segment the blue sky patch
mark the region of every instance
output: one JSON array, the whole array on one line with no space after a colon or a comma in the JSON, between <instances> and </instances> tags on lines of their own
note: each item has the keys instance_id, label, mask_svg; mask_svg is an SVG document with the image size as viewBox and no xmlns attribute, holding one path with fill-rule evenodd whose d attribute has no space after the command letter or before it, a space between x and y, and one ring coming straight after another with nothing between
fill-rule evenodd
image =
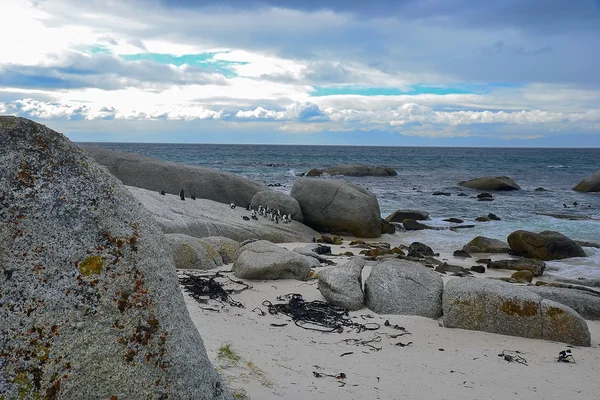
<instances>
[{"instance_id":1,"label":"blue sky patch","mask_svg":"<svg viewBox=\"0 0 600 400\"><path fill-rule=\"evenodd\" d=\"M198 67L206 70L219 72L228 78L238 76L231 66L248 64L247 62L227 61L214 59L214 56L221 53L213 52L196 54L189 54L178 56L169 54L153 53L142 53L119 56L126 61L148 61L168 65L173 65L179 67L186 64L192 66Z\"/></svg>"},{"instance_id":2,"label":"blue sky patch","mask_svg":"<svg viewBox=\"0 0 600 400\"><path fill-rule=\"evenodd\" d=\"M314 91L309 94L314 97L337 95L383 96L411 95L430 94L440 95L457 94L487 94L498 88L517 88L525 85L517 83L491 82L493 83L480 84L436 85L417 84L410 86L406 89L402 89L393 87L370 87L348 86L333 86L329 87L319 86L314 86Z\"/></svg>"}]
</instances>

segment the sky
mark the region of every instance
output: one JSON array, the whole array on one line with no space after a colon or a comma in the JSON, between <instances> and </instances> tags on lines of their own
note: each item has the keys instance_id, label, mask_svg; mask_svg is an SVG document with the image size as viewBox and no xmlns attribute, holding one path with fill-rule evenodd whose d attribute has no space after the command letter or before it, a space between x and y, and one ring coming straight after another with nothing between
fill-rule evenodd
<instances>
[{"instance_id":1,"label":"sky","mask_svg":"<svg viewBox=\"0 0 600 400\"><path fill-rule=\"evenodd\" d=\"M220 143L546 147L600 147L600 0L498 0L491 2L476 0L219 0L119 0L2 0L0 27L0 113L31 118L61 132L74 141Z\"/></svg>"}]
</instances>

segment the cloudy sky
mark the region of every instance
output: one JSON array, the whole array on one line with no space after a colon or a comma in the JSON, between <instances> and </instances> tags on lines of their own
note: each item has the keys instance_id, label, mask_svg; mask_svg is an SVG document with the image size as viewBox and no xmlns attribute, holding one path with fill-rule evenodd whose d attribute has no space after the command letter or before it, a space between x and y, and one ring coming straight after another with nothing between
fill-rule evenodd
<instances>
[{"instance_id":1,"label":"cloudy sky","mask_svg":"<svg viewBox=\"0 0 600 400\"><path fill-rule=\"evenodd\" d=\"M76 0L2 0L0 27L0 114L11 114L36 119L78 141L342 144L476 146L557 146L600 147L600 0L498 0L491 2L476 0L223 0L219 1L165 0L80 1Z\"/></svg>"}]
</instances>

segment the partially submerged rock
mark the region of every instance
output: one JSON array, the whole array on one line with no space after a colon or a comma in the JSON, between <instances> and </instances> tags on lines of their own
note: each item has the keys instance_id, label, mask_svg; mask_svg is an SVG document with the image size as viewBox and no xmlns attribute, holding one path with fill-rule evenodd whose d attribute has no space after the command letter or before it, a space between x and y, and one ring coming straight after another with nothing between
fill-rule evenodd
<instances>
[{"instance_id":1,"label":"partially submerged rock","mask_svg":"<svg viewBox=\"0 0 600 400\"><path fill-rule=\"evenodd\" d=\"M584 319L572 309L561 304L545 299L525 288L494 280L484 279L452 279L444 287L443 301L444 326L450 328L460 328L530 338L535 338L558 341L579 346L590 346L590 332Z\"/></svg>"},{"instance_id":2,"label":"partially submerged rock","mask_svg":"<svg viewBox=\"0 0 600 400\"><path fill-rule=\"evenodd\" d=\"M62 135L34 122L21 118L2 116L0 122L0 318L0 399L81 399L144 398L233 399L209 361L200 336L188 314L164 237L149 213L134 199L121 183Z\"/></svg>"},{"instance_id":3,"label":"partially submerged rock","mask_svg":"<svg viewBox=\"0 0 600 400\"><path fill-rule=\"evenodd\" d=\"M522 257L514 259L510 259L491 261L488 264L488 268L495 269L502 269L518 271L526 270L532 272L533 276L537 277L542 276L546 266L544 262L537 259L528 258Z\"/></svg>"},{"instance_id":4,"label":"partially submerged rock","mask_svg":"<svg viewBox=\"0 0 600 400\"><path fill-rule=\"evenodd\" d=\"M513 254L537 259L547 261L575 257L585 257L586 255L582 247L569 238L559 232L549 231L544 231L537 234L536 233L522 230L517 230L509 235L507 239Z\"/></svg>"},{"instance_id":5,"label":"partially submerged rock","mask_svg":"<svg viewBox=\"0 0 600 400\"><path fill-rule=\"evenodd\" d=\"M414 315L437 319L442 314L441 301L443 286L443 281L440 275L417 263L398 259L389 259L375 265L365 283L365 301L368 308L377 313L382 314Z\"/></svg>"},{"instance_id":6,"label":"partially submerged rock","mask_svg":"<svg viewBox=\"0 0 600 400\"><path fill-rule=\"evenodd\" d=\"M109 171L126 185L154 191L164 191L171 194L178 194L182 188L186 196L194 195L197 199L207 199L228 204L233 203L239 206L246 207L257 192L266 190L265 186L234 174L204 167L168 162L140 155L104 149L87 145L82 147L98 163L107 167Z\"/></svg>"},{"instance_id":7,"label":"partially submerged rock","mask_svg":"<svg viewBox=\"0 0 600 400\"><path fill-rule=\"evenodd\" d=\"M358 177L363 176L377 176L379 177L396 176L397 172L393 168L352 164L343 164L323 169L312 169L307 172L306 176L311 177L321 176L325 174L333 176L341 175Z\"/></svg>"},{"instance_id":8,"label":"partially submerged rock","mask_svg":"<svg viewBox=\"0 0 600 400\"><path fill-rule=\"evenodd\" d=\"M478 236L473 239L466 245L461 248L469 253L509 253L511 249L507 242L482 236Z\"/></svg>"},{"instance_id":9,"label":"partially submerged rock","mask_svg":"<svg viewBox=\"0 0 600 400\"><path fill-rule=\"evenodd\" d=\"M358 310L364 307L364 294L362 288L362 282L361 275L364 265L364 260L358 257L354 257L346 264L336 267L329 268L320 272L319 275L317 288L321 293L328 303L341 307L348 310Z\"/></svg>"},{"instance_id":10,"label":"partially submerged rock","mask_svg":"<svg viewBox=\"0 0 600 400\"><path fill-rule=\"evenodd\" d=\"M385 220L389 222L402 222L406 219L419 220L427 220L429 215L427 211L420 210L406 209L400 209L395 211L386 217Z\"/></svg>"},{"instance_id":11,"label":"partially submerged rock","mask_svg":"<svg viewBox=\"0 0 600 400\"><path fill-rule=\"evenodd\" d=\"M341 181L320 179L298 178L292 188L291 196L298 200L303 214L305 223L314 229L324 232L329 232L339 234L347 234L358 237L373 238L381 236L381 221L379 205L376 196L362 187Z\"/></svg>"},{"instance_id":12,"label":"partially submerged rock","mask_svg":"<svg viewBox=\"0 0 600 400\"><path fill-rule=\"evenodd\" d=\"M581 192L600 192L600 170L587 176L579 183L573 187L573 190Z\"/></svg>"},{"instance_id":13,"label":"partially submerged rock","mask_svg":"<svg viewBox=\"0 0 600 400\"><path fill-rule=\"evenodd\" d=\"M480 190L489 190L504 191L519 190L520 188L512 179L506 176L488 176L486 177L478 178L460 182L459 185L462 186Z\"/></svg>"},{"instance_id":14,"label":"partially submerged rock","mask_svg":"<svg viewBox=\"0 0 600 400\"><path fill-rule=\"evenodd\" d=\"M241 246L237 253L235 261L232 268L233 273L239 278L263 280L276 279L295 279L302 280L307 277L313 264L310 262L311 258L302 255L286 249L264 240L259 240Z\"/></svg>"}]
</instances>

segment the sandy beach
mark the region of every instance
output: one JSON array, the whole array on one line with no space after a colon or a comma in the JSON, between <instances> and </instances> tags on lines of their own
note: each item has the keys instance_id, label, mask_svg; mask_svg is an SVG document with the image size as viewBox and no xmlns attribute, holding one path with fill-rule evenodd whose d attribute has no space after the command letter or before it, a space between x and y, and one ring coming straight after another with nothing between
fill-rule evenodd
<instances>
[{"instance_id":1,"label":"sandy beach","mask_svg":"<svg viewBox=\"0 0 600 400\"><path fill-rule=\"evenodd\" d=\"M508 336L468 330L443 328L441 321L421 317L392 315L378 315L365 308L349 314L358 323L378 323L380 329L361 332L346 328L343 333L323 333L301 328L285 315L269 315L263 302L281 303L276 297L292 293L300 293L306 301L324 300L317 288L317 280L302 281L290 280L258 281L245 280L251 287L231 297L243 304L243 309L211 300L208 305L200 304L184 292L185 300L192 319L202 336L209 358L223 375L232 389L240 398L261 399L564 399L596 399L600 390L600 321L587 321L592 337L591 348L582 348L556 342ZM557 362L558 352L571 348L575 363ZM449 263L469 266L472 262L441 253L439 259L448 259ZM222 348L227 345L240 360L234 361L222 355ZM508 276L510 271L492 271L483 276ZM334 254L349 249L344 245L331 247ZM516 358L511 363L498 355L504 352ZM287 243L280 246L292 249L305 244ZM363 282L370 269L368 262L363 273ZM334 257L338 265L348 258ZM225 265L219 271L229 271L232 265ZM516 362L520 356L527 365ZM406 330L394 329L395 324Z\"/></svg>"}]
</instances>

